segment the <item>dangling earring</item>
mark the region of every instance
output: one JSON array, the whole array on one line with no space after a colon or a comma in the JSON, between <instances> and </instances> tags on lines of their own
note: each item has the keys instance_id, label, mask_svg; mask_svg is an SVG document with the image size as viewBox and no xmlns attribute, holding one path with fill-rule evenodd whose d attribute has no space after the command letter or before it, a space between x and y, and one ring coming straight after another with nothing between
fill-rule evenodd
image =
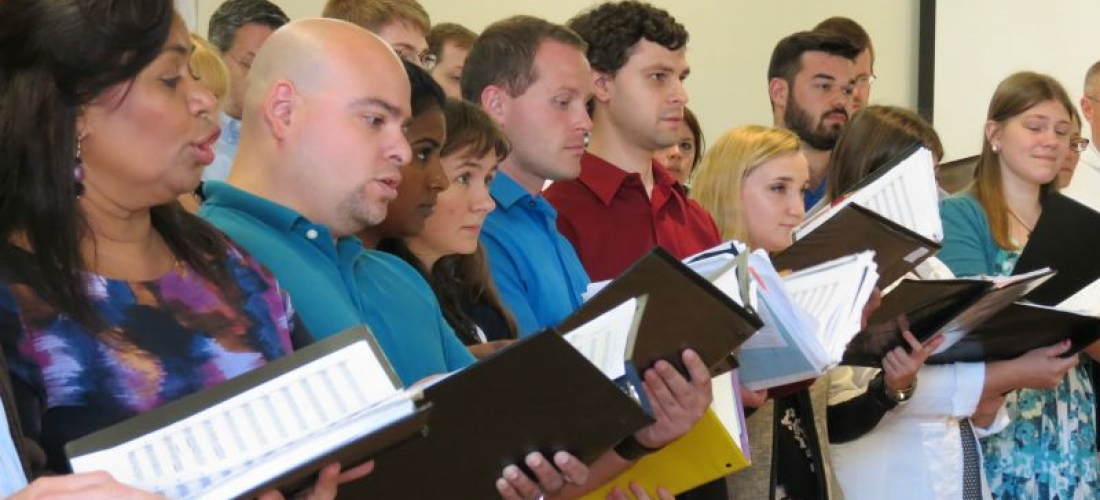
<instances>
[{"instance_id":1,"label":"dangling earring","mask_svg":"<svg viewBox=\"0 0 1100 500\"><path fill-rule=\"evenodd\" d=\"M81 156L81 141L78 137L76 148L76 152L73 171L74 191L76 197L80 197L84 194L85 188L83 184L84 176L83 162Z\"/></svg>"}]
</instances>

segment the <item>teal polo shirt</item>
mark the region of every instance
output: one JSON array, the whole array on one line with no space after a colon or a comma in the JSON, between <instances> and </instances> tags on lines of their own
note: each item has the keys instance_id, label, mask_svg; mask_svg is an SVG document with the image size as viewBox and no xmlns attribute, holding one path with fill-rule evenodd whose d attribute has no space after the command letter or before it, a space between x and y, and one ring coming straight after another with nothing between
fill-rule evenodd
<instances>
[{"instance_id":1,"label":"teal polo shirt","mask_svg":"<svg viewBox=\"0 0 1100 500\"><path fill-rule=\"evenodd\" d=\"M415 270L399 259L366 250L356 236L335 239L327 227L313 223L295 211L222 182L212 181L204 184L205 201L198 214L225 233L269 269L291 298L296 314L315 339L324 338L354 326L367 324L404 385L409 385L429 375L457 370L473 363L474 359L448 326L429 286Z\"/></svg>"}]
</instances>

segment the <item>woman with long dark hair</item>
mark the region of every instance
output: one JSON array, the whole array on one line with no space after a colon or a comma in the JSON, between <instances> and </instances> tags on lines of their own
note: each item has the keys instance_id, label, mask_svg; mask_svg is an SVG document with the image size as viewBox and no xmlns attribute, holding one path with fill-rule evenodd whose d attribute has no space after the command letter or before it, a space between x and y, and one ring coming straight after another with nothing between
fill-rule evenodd
<instances>
[{"instance_id":1,"label":"woman with long dark hair","mask_svg":"<svg viewBox=\"0 0 1100 500\"><path fill-rule=\"evenodd\" d=\"M403 238L385 241L381 248L402 257L427 277L440 303L444 316L459 338L477 357L484 357L517 337L516 322L501 302L491 279L485 255L478 242L482 221L495 206L488 192L488 186L494 176L497 164L510 150L506 139L489 117L479 107L463 101L449 100L445 107L447 138L441 152L441 161L449 184L448 188L439 194L437 205L421 231Z\"/></svg>"},{"instance_id":2,"label":"woman with long dark hair","mask_svg":"<svg viewBox=\"0 0 1100 500\"><path fill-rule=\"evenodd\" d=\"M269 272L208 224L183 210L175 199L195 189L219 134L213 97L192 75L188 61L193 45L170 0L6 0L0 3L0 343L10 368L16 400L25 433L45 450L47 469L61 473L70 469L63 450L65 443L253 369L290 351L295 321L285 296ZM323 499L335 495L336 474L330 466L315 492Z\"/></svg>"},{"instance_id":3,"label":"woman with long dark hair","mask_svg":"<svg viewBox=\"0 0 1100 500\"><path fill-rule=\"evenodd\" d=\"M1002 430L1007 421L995 418L1004 401L1003 392L1026 385L1055 384L1068 363L1054 356L1051 348L1040 348L1016 359L989 363L957 363L924 367L901 380L886 370L840 365L829 373L828 429L836 475L848 500L884 498L921 499L932 497L950 499L991 498L984 476L976 439ZM944 154L936 131L913 111L891 106L868 106L855 115L841 135L831 156L828 177L828 199L835 199L918 144L929 149L937 162ZM934 256L917 267L910 279L950 279L954 275ZM903 468L910 472L904 478L887 478L887 471ZM912 397L899 403L893 395L908 391Z\"/></svg>"}]
</instances>

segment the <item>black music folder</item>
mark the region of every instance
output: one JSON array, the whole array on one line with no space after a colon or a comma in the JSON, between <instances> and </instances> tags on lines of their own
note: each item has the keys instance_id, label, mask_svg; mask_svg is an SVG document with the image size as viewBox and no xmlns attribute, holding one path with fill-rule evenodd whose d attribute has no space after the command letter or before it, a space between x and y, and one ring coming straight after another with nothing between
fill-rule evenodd
<instances>
[{"instance_id":1,"label":"black music folder","mask_svg":"<svg viewBox=\"0 0 1100 500\"><path fill-rule=\"evenodd\" d=\"M175 499L218 499L252 498L260 489L275 488L291 493L307 486L322 466L337 461L350 468L423 436L431 408L420 401L419 393L402 391L388 362L366 328L358 327L320 341L249 372L67 444L66 451L75 472L107 469L119 481Z\"/></svg>"},{"instance_id":2,"label":"black music folder","mask_svg":"<svg viewBox=\"0 0 1100 500\"><path fill-rule=\"evenodd\" d=\"M874 251L879 274L878 287L885 288L910 272L942 248L939 244L858 204L849 204L782 252L772 256L774 267L780 271L796 271L842 257L868 250Z\"/></svg>"},{"instance_id":3,"label":"black music folder","mask_svg":"<svg viewBox=\"0 0 1100 500\"><path fill-rule=\"evenodd\" d=\"M1100 337L1100 318L1074 313L1036 304L1013 303L999 313L989 318L980 326L962 337L959 341L943 352L930 356L927 363L936 364L959 362L988 362L1016 358L1035 348L1053 345L1067 338L1072 341L1072 347L1066 356L1075 355Z\"/></svg>"},{"instance_id":4,"label":"black music folder","mask_svg":"<svg viewBox=\"0 0 1100 500\"><path fill-rule=\"evenodd\" d=\"M508 464L522 466L525 455L538 450L548 457L563 449L588 464L622 440L653 422L636 399L631 398L557 332L547 330L523 339L477 363L423 388L424 398L434 406L427 436L390 452L377 462L375 471L360 482L341 486L338 499L386 498L484 500L498 497L494 483Z\"/></svg>"},{"instance_id":5,"label":"black music folder","mask_svg":"<svg viewBox=\"0 0 1100 500\"><path fill-rule=\"evenodd\" d=\"M925 342L937 333L943 332L947 338L946 343L953 343L1014 302L1041 285L1055 275L1054 271L1044 268L1025 275L1006 277L961 278L941 280L904 280L893 290L883 297L881 305L868 320L867 328L856 336L846 349L843 364L865 366L879 366L886 353L896 347L906 345L901 333L908 329L918 341Z\"/></svg>"},{"instance_id":6,"label":"black music folder","mask_svg":"<svg viewBox=\"0 0 1100 500\"><path fill-rule=\"evenodd\" d=\"M764 325L756 313L743 307L703 277L659 247L655 247L593 296L559 326L559 331L569 331L629 298L647 296L631 356L631 365L639 375L660 359L665 359L687 376L680 353L689 348L697 352L715 377L738 366L732 352Z\"/></svg>"},{"instance_id":7,"label":"black music folder","mask_svg":"<svg viewBox=\"0 0 1100 500\"><path fill-rule=\"evenodd\" d=\"M1048 266L1058 271L1057 275L1026 296L1027 300L1040 304L1055 305L1074 295L1078 291L1100 278L1100 261L1095 252L1100 248L1100 213L1062 194L1052 192L1044 200L1042 213L1014 269L1014 273L1018 274Z\"/></svg>"}]
</instances>

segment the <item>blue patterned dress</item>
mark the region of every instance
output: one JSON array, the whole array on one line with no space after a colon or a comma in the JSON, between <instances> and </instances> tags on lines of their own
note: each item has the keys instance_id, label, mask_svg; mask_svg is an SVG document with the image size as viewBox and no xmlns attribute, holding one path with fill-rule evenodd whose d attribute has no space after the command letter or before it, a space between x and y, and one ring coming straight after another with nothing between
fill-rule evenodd
<instances>
[{"instance_id":1,"label":"blue patterned dress","mask_svg":"<svg viewBox=\"0 0 1100 500\"><path fill-rule=\"evenodd\" d=\"M1053 390L1023 389L1011 392L1006 398L1005 408L1012 421L1002 432L982 439L986 470L992 493L997 499L1051 499L1068 500L1096 498L1098 490L1095 438L1095 397L1089 373L1089 359L1082 356L1082 362L1068 372L1060 384ZM1020 253L1003 251L1002 258L995 263L1006 275L1010 274Z\"/></svg>"},{"instance_id":2,"label":"blue patterned dress","mask_svg":"<svg viewBox=\"0 0 1100 500\"><path fill-rule=\"evenodd\" d=\"M248 371L291 351L291 329L295 323L288 301L269 272L250 257L233 248L225 259L233 285L223 288L184 265L156 279L142 282L117 280L86 274L89 295L104 325L91 332L50 305L25 281L19 267L33 265L26 252L8 247L0 251L0 341L8 363L27 434L41 444L47 455L47 468L61 473L70 470L62 448L67 442Z\"/></svg>"},{"instance_id":3,"label":"blue patterned dress","mask_svg":"<svg viewBox=\"0 0 1100 500\"><path fill-rule=\"evenodd\" d=\"M1096 441L1095 396L1089 373L1091 360L1083 355L1080 364L1069 371L1059 385L1051 390L1016 389L1007 395L1005 408L1011 421L1005 430L981 440L988 482L994 498L1002 500L1072 500L1097 498L1100 493ZM1012 274L1020 252L1001 249L993 243L984 212L972 196L964 194L949 198L940 205L946 237L939 258L959 276L982 274L1003 276Z\"/></svg>"}]
</instances>

